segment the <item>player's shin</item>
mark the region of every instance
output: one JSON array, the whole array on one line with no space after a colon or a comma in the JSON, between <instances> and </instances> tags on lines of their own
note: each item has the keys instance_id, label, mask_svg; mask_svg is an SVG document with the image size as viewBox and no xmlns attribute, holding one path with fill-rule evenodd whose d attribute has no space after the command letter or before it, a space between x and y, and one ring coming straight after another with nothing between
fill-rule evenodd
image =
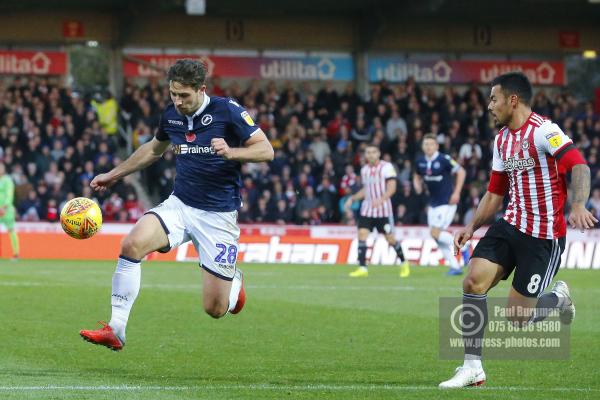
<instances>
[{"instance_id":1,"label":"player's shin","mask_svg":"<svg viewBox=\"0 0 600 400\"><path fill-rule=\"evenodd\" d=\"M401 242L397 241L399 242L396 242L394 246L393 246L396 253L401 262L404 262L405 260L401 244Z\"/></svg>"},{"instance_id":2,"label":"player's shin","mask_svg":"<svg viewBox=\"0 0 600 400\"><path fill-rule=\"evenodd\" d=\"M463 293L463 306L461 318L465 351L464 367L473 368L481 368L481 360L483 339L488 320L487 299L487 295L485 295Z\"/></svg>"},{"instance_id":3,"label":"player's shin","mask_svg":"<svg viewBox=\"0 0 600 400\"><path fill-rule=\"evenodd\" d=\"M241 270L238 269L234 275L231 286L229 297L229 302L228 311L230 312L235 309L238 302L239 296L242 286L242 275Z\"/></svg>"},{"instance_id":4,"label":"player's shin","mask_svg":"<svg viewBox=\"0 0 600 400\"><path fill-rule=\"evenodd\" d=\"M366 241L360 240L359 239L358 246L358 257L359 265L362 267L366 268L366 260L367 246Z\"/></svg>"},{"instance_id":5,"label":"player's shin","mask_svg":"<svg viewBox=\"0 0 600 400\"><path fill-rule=\"evenodd\" d=\"M453 269L460 269L458 262L454 256L452 251L453 245L453 237L448 231L443 231L439 233L439 237L437 241L440 249L448 266Z\"/></svg>"},{"instance_id":6,"label":"player's shin","mask_svg":"<svg viewBox=\"0 0 600 400\"><path fill-rule=\"evenodd\" d=\"M13 252L13 257L18 257L20 249L19 248L19 240L17 235L15 231L11 230L9 235Z\"/></svg>"},{"instance_id":7,"label":"player's shin","mask_svg":"<svg viewBox=\"0 0 600 400\"><path fill-rule=\"evenodd\" d=\"M124 341L125 337L125 330L131 309L138 295L141 282L141 261L121 256L120 255L112 281L112 293L111 297L112 313L109 324L119 339Z\"/></svg>"}]
</instances>

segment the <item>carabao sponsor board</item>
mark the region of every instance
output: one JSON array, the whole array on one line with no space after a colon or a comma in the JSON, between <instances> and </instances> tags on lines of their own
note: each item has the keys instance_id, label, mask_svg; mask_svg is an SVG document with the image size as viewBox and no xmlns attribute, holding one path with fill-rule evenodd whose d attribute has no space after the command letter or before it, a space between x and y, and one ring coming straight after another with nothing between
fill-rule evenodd
<instances>
[{"instance_id":1,"label":"carabao sponsor board","mask_svg":"<svg viewBox=\"0 0 600 400\"><path fill-rule=\"evenodd\" d=\"M357 244L355 227L336 225L306 227L290 225L286 226L274 225L241 225L241 234L237 261L246 263L303 264L320 264L324 266L336 264L356 264ZM69 259L92 260L114 260L118 257L121 241L134 225L106 223L95 237L84 240L76 240L64 234L58 223L18 223L17 228L21 241L21 257L28 259ZM578 269L600 269L600 230L582 232L569 229L566 248L563 254L561 266L565 268ZM411 263L422 266L443 264L442 255L435 241L430 238L428 228L419 226L397 226L396 235L402 242L404 253ZM373 234L368 239L368 257L372 265L393 265L398 263L395 251L388 246L384 238ZM165 254L153 253L148 256L148 260L180 261L198 262L198 256L193 245L189 242ZM0 257L6 258L11 256L10 241L4 229L0 235ZM481 228L470 245L474 247L479 239L485 232L485 228Z\"/></svg>"}]
</instances>

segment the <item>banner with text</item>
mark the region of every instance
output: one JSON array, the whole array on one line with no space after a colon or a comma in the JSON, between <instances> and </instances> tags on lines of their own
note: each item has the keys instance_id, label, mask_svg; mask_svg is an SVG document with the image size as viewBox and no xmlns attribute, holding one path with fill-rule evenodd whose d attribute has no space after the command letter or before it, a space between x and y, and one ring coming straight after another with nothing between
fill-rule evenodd
<instances>
[{"instance_id":1,"label":"banner with text","mask_svg":"<svg viewBox=\"0 0 600 400\"><path fill-rule=\"evenodd\" d=\"M67 55L65 52L49 51L0 51L0 74L33 75L61 75L67 73Z\"/></svg>"},{"instance_id":2,"label":"banner with text","mask_svg":"<svg viewBox=\"0 0 600 400\"><path fill-rule=\"evenodd\" d=\"M354 71L353 60L351 56L328 56L295 58L291 57L252 57L230 56L194 55L165 55L127 54L123 64L124 73L125 77L163 77L164 73L147 64L151 64L165 71L178 59L185 58L198 59L207 65L208 75L230 78L247 78L295 80L330 80L349 81L354 79Z\"/></svg>"},{"instance_id":3,"label":"banner with text","mask_svg":"<svg viewBox=\"0 0 600 400\"><path fill-rule=\"evenodd\" d=\"M523 72L534 85L566 85L564 62L560 61L453 61L438 60L428 61L405 60L397 57L385 56L373 56L368 59L368 75L371 82L383 80L391 82L404 82L410 77L414 77L417 82L437 84L462 84L474 82L479 83L488 83L496 77L505 73L515 71Z\"/></svg>"},{"instance_id":4,"label":"banner with text","mask_svg":"<svg viewBox=\"0 0 600 400\"><path fill-rule=\"evenodd\" d=\"M303 226L251 225L242 225L238 255L238 262L319 264L357 264L357 232L355 227L329 225L308 227ZM102 230L95 236L86 240L76 240L63 233L59 223L16 223L21 242L21 258L101 260L114 260L119 256L120 241L132 229L133 225L108 223L103 225ZM569 229L566 247L562 257L561 268L582 269L600 269L600 230L581 232ZM443 257L435 242L430 236L428 228L417 226L398 226L396 230L396 237L401 241L404 253L410 262L415 265L427 266L443 264ZM398 264L396 254L383 237L373 234L367 239L368 251L367 255L372 265L391 265ZM198 262L198 256L192 243L188 242L165 254L153 253L147 258L153 260ZM11 256L10 240L3 227L0 236L0 258L7 258ZM473 248L481 236L485 233L485 229L480 229L471 244Z\"/></svg>"}]
</instances>

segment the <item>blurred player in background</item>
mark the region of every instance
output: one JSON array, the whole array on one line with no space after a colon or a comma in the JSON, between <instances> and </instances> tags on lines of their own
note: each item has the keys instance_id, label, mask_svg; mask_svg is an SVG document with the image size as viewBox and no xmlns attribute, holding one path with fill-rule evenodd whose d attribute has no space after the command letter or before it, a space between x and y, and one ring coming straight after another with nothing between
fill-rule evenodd
<instances>
[{"instance_id":1,"label":"blurred player in background","mask_svg":"<svg viewBox=\"0 0 600 400\"><path fill-rule=\"evenodd\" d=\"M458 275L462 274L461 268L453 254L453 235L446 230L453 221L466 175L465 170L448 155L438 152L439 147L436 136L430 133L423 136L422 148L424 155L416 159L416 172L413 176L413 185L418 193L423 192L423 180L428 189L430 200L427 217L431 235L436 241L444 257L445 262L450 268L448 275ZM452 175L456 175L456 180L453 185Z\"/></svg>"},{"instance_id":2,"label":"blurred player in background","mask_svg":"<svg viewBox=\"0 0 600 400\"><path fill-rule=\"evenodd\" d=\"M356 193L347 199L345 205L346 210L350 209L353 202L364 199L361 205L358 223L358 253L359 267L354 271L350 273L350 277L368 277L368 271L366 260L367 246L366 241L371 231L375 228L379 233L383 233L389 245L393 247L402 263L400 270L400 277L408 277L410 273L409 263L404 257L400 242L395 239L394 228L393 210L391 199L396 190L397 183L396 172L392 164L380 159L381 153L378 146L371 144L365 148L365 158L367 162L361 169L361 179L363 187Z\"/></svg>"},{"instance_id":3,"label":"blurred player in background","mask_svg":"<svg viewBox=\"0 0 600 400\"><path fill-rule=\"evenodd\" d=\"M0 163L0 223L4 225L8 231L11 243L12 253L12 259L16 261L19 257L19 240L15 230L16 211L13 203L14 201L14 192L15 188L13 180L7 172L6 167L4 163Z\"/></svg>"},{"instance_id":4,"label":"blurred player in background","mask_svg":"<svg viewBox=\"0 0 600 400\"><path fill-rule=\"evenodd\" d=\"M482 385L486 378L481 361L483 335L487 322L487 292L501 280L507 279L514 269L513 281L508 296L508 312L514 312L511 322L522 325L543 320L552 309L557 309L562 323L570 325L576 312L566 282L557 281L550 292L544 293L560 267L561 255L565 247L566 225L563 210L567 195L565 174L571 170L571 210L568 220L573 229L591 229L597 221L585 207L590 191L590 169L570 138L553 122L531 111L532 87L526 76L520 73L508 73L493 80L488 110L501 128L494 142L492 170L487 192L481 201L472 222L456 234L454 242L456 252L485 223L502 207L504 196L509 191L509 202L503 218L493 223L476 246L469 264L469 271L463 283L463 312L463 331L465 354L463 366L457 368L454 377L440 384L440 388L453 388Z\"/></svg>"},{"instance_id":5,"label":"blurred player in background","mask_svg":"<svg viewBox=\"0 0 600 400\"><path fill-rule=\"evenodd\" d=\"M209 97L205 91L206 66L196 60L178 60L168 71L169 90L172 102L162 114L157 133L152 140L142 146L125 161L107 173L96 176L90 184L93 189L103 191L120 179L157 161L171 144L176 157L176 175L173 192L168 199L146 213L123 240L117 265L112 282L112 315L109 324L98 330L83 330L79 333L85 340L119 351L125 343L125 330L129 315L140 288L141 260L152 251L165 252L191 240L199 254L203 277L203 301L205 311L214 318L220 318L228 312L235 314L241 310L245 301L242 273L236 266L240 230L237 224L237 211L241 205L240 189L241 185L240 162L270 161L273 157L273 150L263 131L256 125L246 110L233 100L220 97Z\"/></svg>"}]
</instances>

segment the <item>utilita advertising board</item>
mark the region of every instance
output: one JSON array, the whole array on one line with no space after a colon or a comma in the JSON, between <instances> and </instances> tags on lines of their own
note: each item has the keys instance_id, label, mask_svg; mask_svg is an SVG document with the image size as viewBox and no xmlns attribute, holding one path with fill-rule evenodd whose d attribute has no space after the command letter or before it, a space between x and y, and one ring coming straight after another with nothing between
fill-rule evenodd
<instances>
[{"instance_id":1,"label":"utilita advertising board","mask_svg":"<svg viewBox=\"0 0 600 400\"><path fill-rule=\"evenodd\" d=\"M349 56L289 57L252 57L230 56L194 55L165 55L127 54L123 66L125 77L163 77L165 71L179 59L184 58L196 59L205 63L207 67L209 76L218 76L228 78L248 78L281 80L313 80L322 81L329 80L350 81L354 79L353 59Z\"/></svg>"}]
</instances>

